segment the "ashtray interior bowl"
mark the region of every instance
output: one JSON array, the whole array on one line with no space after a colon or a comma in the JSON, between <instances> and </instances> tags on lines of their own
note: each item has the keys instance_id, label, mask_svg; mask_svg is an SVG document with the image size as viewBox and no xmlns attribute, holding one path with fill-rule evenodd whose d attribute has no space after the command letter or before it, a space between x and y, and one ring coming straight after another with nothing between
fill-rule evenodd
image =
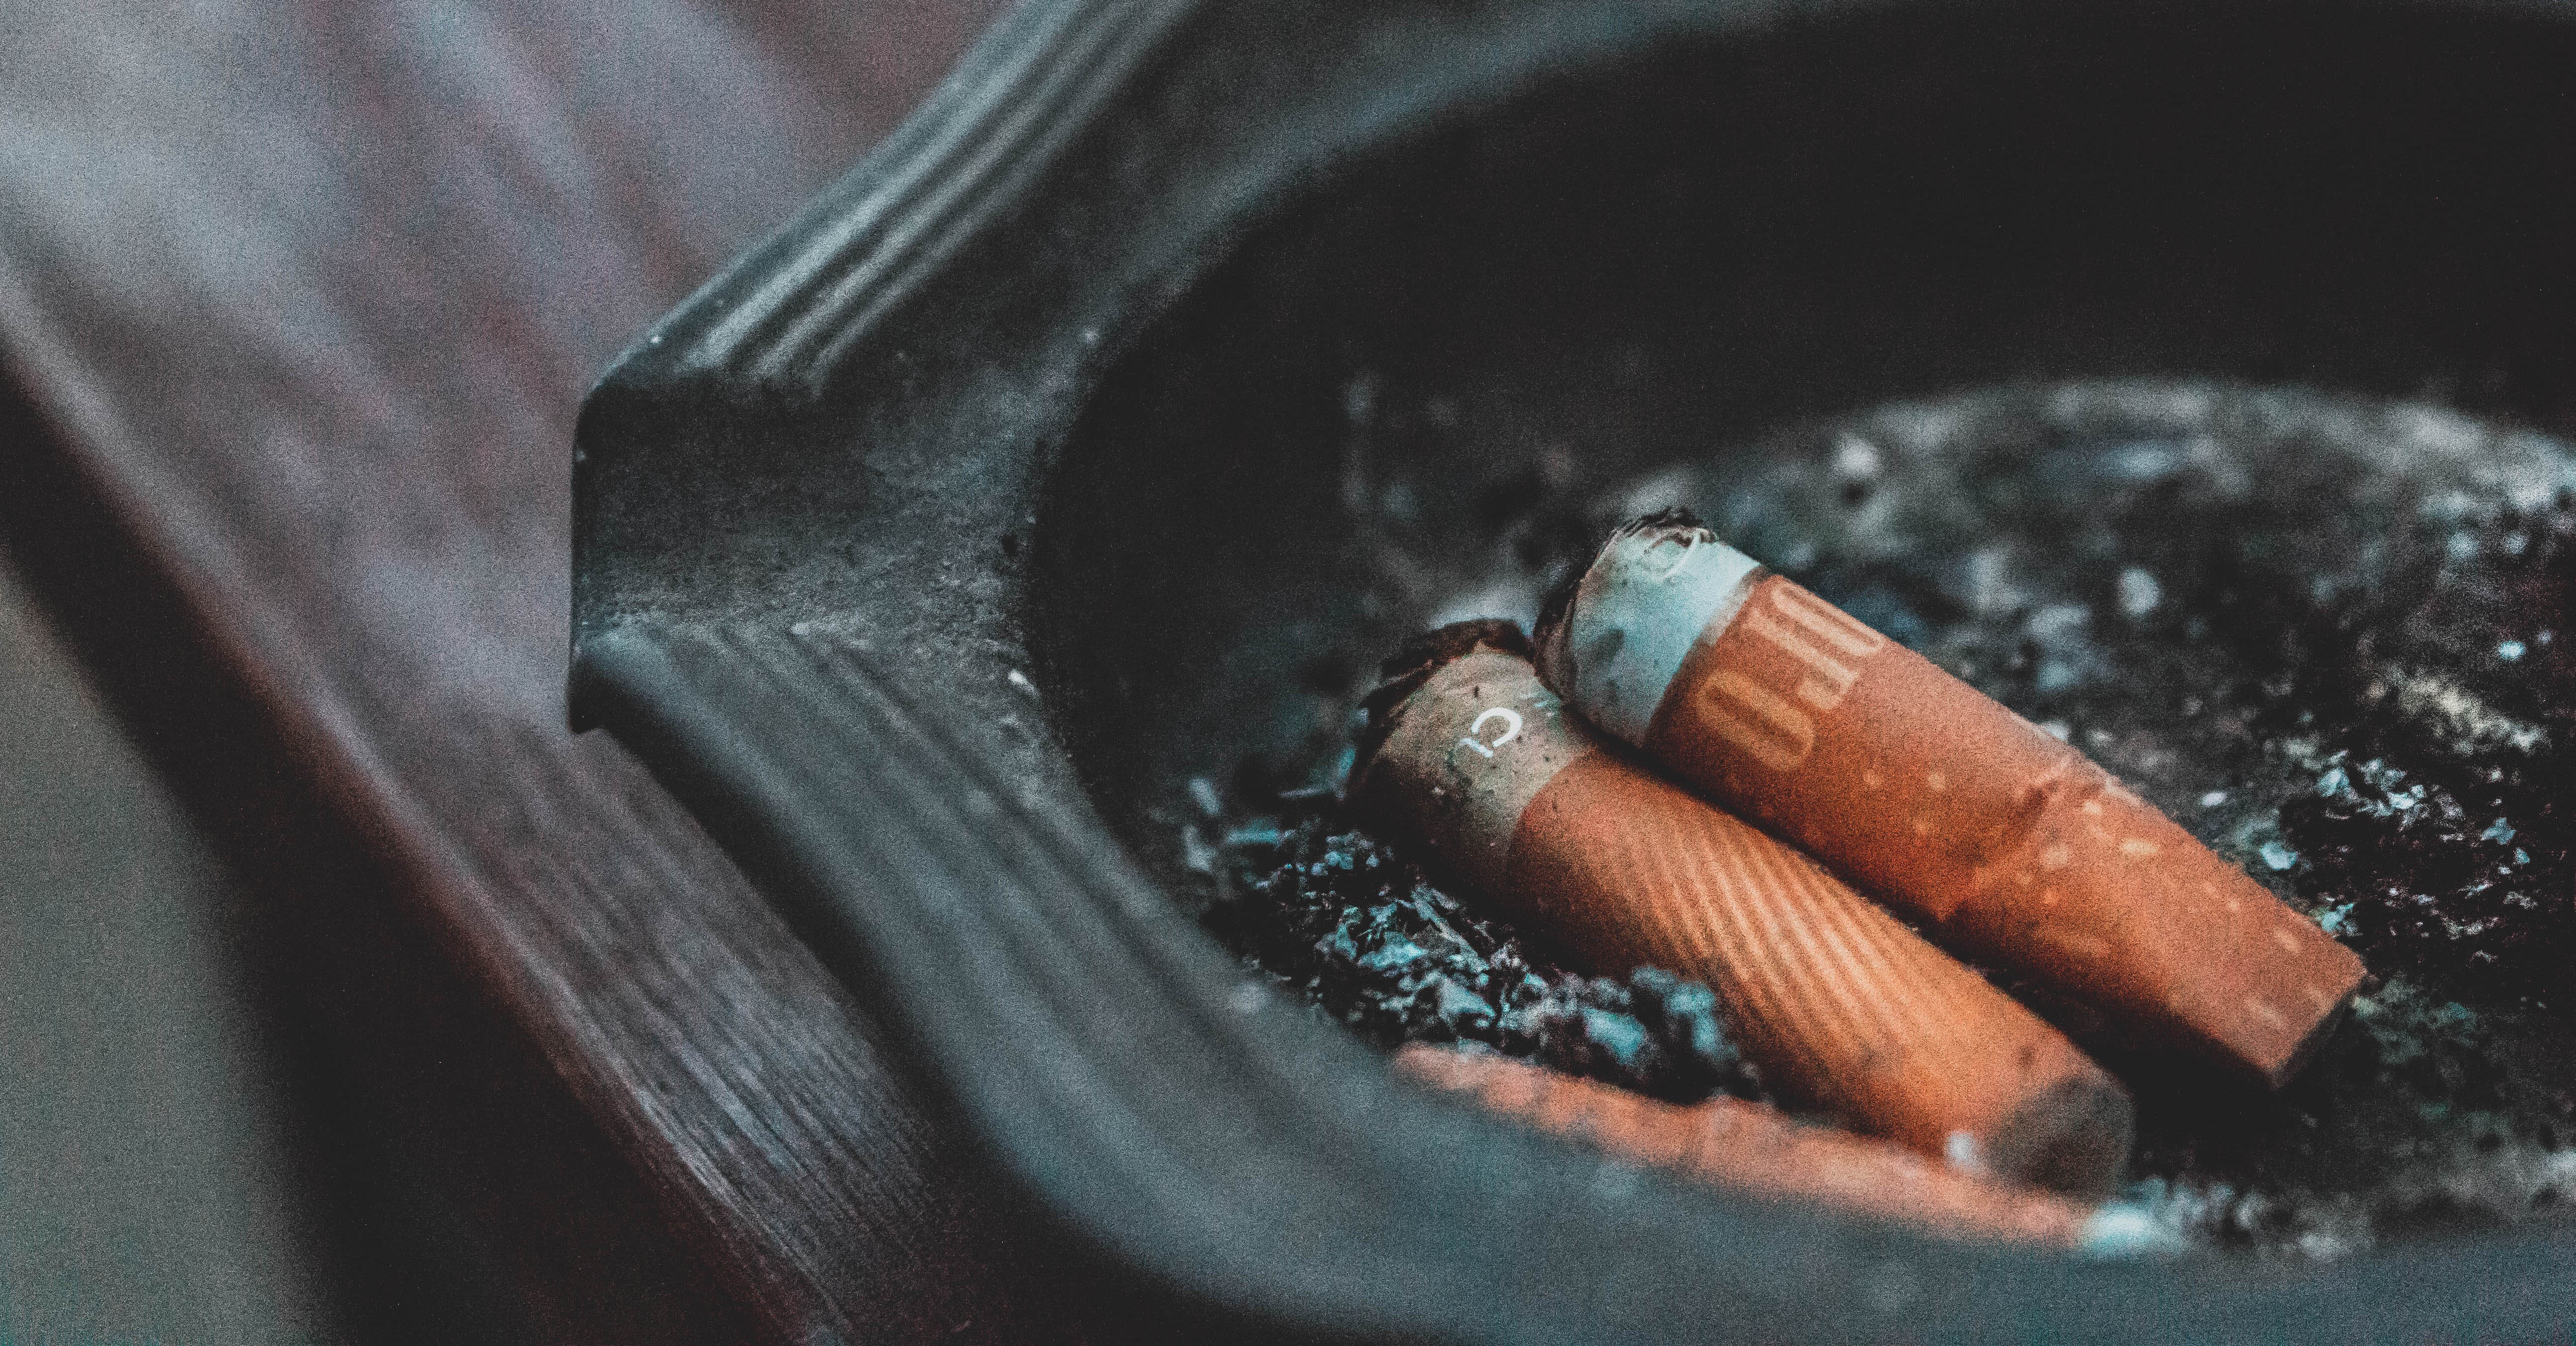
<instances>
[{"instance_id":1,"label":"ashtray interior bowl","mask_svg":"<svg viewBox=\"0 0 2576 1346\"><path fill-rule=\"evenodd\" d=\"M2509 425L2576 428L2576 174L2565 154L2576 119L2563 79L2576 37L2560 26L2419 10L2189 15L1962 7L1780 29L1562 85L1346 173L1316 198L1266 227L1118 359L1059 458L1043 512L1030 622L1067 698L1062 719L1108 813L1131 822L1188 778L1306 749L1374 660L1497 571L1498 541L1533 559L1557 555L1541 499L1582 502L1666 466L1715 464L1784 425L1975 390L2145 376L2173 386L2302 388L2360 399L2421 399Z\"/></svg>"},{"instance_id":2,"label":"ashtray interior bowl","mask_svg":"<svg viewBox=\"0 0 2576 1346\"><path fill-rule=\"evenodd\" d=\"M1335 755L1378 661L1427 625L1466 616L1531 617L1542 589L1619 513L1688 502L1741 543L1906 638L1946 640L2024 712L2088 736L2094 754L2245 865L2286 854L2277 808L2319 774L2281 760L2304 666L2330 658L2275 627L2334 623L2338 594L2431 585L2453 533L2565 502L2576 354L2576 183L2562 154L2576 119L2558 73L2576 45L2561 28L2424 10L2230 15L1961 8L1792 25L1560 83L1344 172L1256 233L1118 356L1061 453L1041 512L1030 624L1076 758L1104 813L1175 892L1201 895L1219 819L1337 784ZM2298 1153L2149 1099L2149 1160L2174 1168L2233 1145L2228 1175L2336 1162L2316 1146ZM2364 1216L2328 1228L2302 1213L2236 1239L2265 1251L2348 1252L2380 1231ZM2527 1050L2575 1067L2563 1030L2542 1029ZM2308 605L2266 606L2265 587L2296 590ZM2435 990L2479 992L2474 968Z\"/></svg>"}]
</instances>

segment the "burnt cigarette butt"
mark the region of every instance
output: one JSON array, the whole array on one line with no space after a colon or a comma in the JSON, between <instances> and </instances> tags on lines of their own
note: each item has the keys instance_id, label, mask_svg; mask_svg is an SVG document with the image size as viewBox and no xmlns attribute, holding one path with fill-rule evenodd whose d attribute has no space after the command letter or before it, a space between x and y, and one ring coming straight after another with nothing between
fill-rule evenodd
<instances>
[{"instance_id":1,"label":"burnt cigarette butt","mask_svg":"<svg viewBox=\"0 0 2576 1346\"><path fill-rule=\"evenodd\" d=\"M1741 811L1923 920L1950 946L2078 996L2137 1035L2229 1062L2276 1088L2295 1073L2361 982L2360 960L2065 743L1724 543L1676 511L1627 525L1541 622L1538 657L1551 683L1592 724L1633 745L1711 798Z\"/></svg>"},{"instance_id":2,"label":"burnt cigarette butt","mask_svg":"<svg viewBox=\"0 0 2576 1346\"><path fill-rule=\"evenodd\" d=\"M1625 760L1570 716L1538 678L1516 628L1472 622L1436 633L1415 664L1372 696L1357 798L1379 820L1420 839L1448 866L1515 916L1605 972L1656 964L1702 979L1716 991L1744 1048L1782 1093L1971 1170L2088 1192L2112 1184L2126 1158L2133 1120L2127 1092L2059 1033L1792 848Z\"/></svg>"},{"instance_id":3,"label":"burnt cigarette butt","mask_svg":"<svg viewBox=\"0 0 2576 1346\"><path fill-rule=\"evenodd\" d=\"M2126 1210L2103 1210L2034 1188L1981 1178L1888 1142L1790 1119L1768 1106L1722 1096L1689 1107L1669 1104L1490 1053L1461 1051L1412 1043L1398 1051L1394 1062L1399 1073L1442 1090L1472 1096L1489 1109L1636 1163L1667 1169L1736 1193L1791 1200L1952 1237L2022 1242L2099 1252L2129 1249L2143 1234Z\"/></svg>"}]
</instances>

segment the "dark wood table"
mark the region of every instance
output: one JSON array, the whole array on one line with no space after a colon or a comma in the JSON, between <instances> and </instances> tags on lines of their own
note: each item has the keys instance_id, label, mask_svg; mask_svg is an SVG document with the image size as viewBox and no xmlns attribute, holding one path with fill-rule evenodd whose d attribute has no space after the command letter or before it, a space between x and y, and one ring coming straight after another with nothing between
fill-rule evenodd
<instances>
[{"instance_id":1,"label":"dark wood table","mask_svg":"<svg viewBox=\"0 0 2576 1346\"><path fill-rule=\"evenodd\" d=\"M356 1154L436 1186L546 1335L565 1340L1017 1340L1076 1332L1062 1275L928 1113L873 1026L681 809L612 741L565 728L568 487L573 416L588 380L646 323L828 181L906 113L992 15L994 1L473 6L399 1L329 6L18 6L0 64L0 341L8 380L0 499L18 556L155 757L257 889L283 1003L321 1049ZM435 1271L349 1255L388 1316Z\"/></svg>"}]
</instances>

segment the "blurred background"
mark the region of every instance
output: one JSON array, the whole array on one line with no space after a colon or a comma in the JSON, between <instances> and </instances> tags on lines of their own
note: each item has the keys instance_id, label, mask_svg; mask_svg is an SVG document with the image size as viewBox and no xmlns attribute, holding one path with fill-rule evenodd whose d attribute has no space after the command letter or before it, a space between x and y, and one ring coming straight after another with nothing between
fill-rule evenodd
<instances>
[{"instance_id":1,"label":"blurred background","mask_svg":"<svg viewBox=\"0 0 2576 1346\"><path fill-rule=\"evenodd\" d=\"M812 1223L860 1204L795 1165L846 1168L830 1147L897 1111L846 1001L704 843L654 881L543 868L611 824L667 836L674 810L630 764L562 723L572 423L588 383L645 325L849 166L910 110L1000 7L992 0L755 3L388 0L306 7L191 0L138 7L0 0L0 768L0 1344L717 1339L826 1339L872 1309L868 1233ZM798 1032L812 1097L743 1100L724 1071L761 1074L757 1050L732 1047L673 1067L691 1035L758 1039L741 1019ZM893 1270L897 1309L938 1273Z\"/></svg>"},{"instance_id":2,"label":"blurred background","mask_svg":"<svg viewBox=\"0 0 2576 1346\"><path fill-rule=\"evenodd\" d=\"M540 1339L466 1219L333 1066L328 1048L274 995L279 951L254 890L235 881L77 662L13 566L0 563L0 1007L0 1343L298 1343L349 1340L514 1342Z\"/></svg>"},{"instance_id":3,"label":"blurred background","mask_svg":"<svg viewBox=\"0 0 2576 1346\"><path fill-rule=\"evenodd\" d=\"M320 1340L335 1336L343 1318L319 1233L322 1175L294 1144L301 1124L287 1054L256 999L240 893L106 709L11 568L0 576L0 869L0 1255L10 1340Z\"/></svg>"}]
</instances>

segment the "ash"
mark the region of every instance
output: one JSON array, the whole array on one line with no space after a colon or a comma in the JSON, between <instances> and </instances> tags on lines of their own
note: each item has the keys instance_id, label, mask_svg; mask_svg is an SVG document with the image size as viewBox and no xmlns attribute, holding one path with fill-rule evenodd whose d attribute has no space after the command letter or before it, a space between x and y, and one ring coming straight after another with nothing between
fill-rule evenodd
<instances>
[{"instance_id":1,"label":"ash","mask_svg":"<svg viewBox=\"0 0 2576 1346\"><path fill-rule=\"evenodd\" d=\"M1480 615L1529 620L1534 601L1610 523L1663 505L1688 505L1731 541L2072 743L2360 954L2372 973L2348 1020L2291 1087L2270 1095L2217 1083L2198 1068L2132 1051L2082 1009L2005 982L2131 1082L2141 1113L2128 1199L2193 1244L2275 1259L2328 1259L2411 1237L2553 1217L2576 1197L2576 993L2562 987L2576 948L2576 662L2567 625L2576 570L2576 459L2560 442L2426 406L2277 390L2130 382L2014 388L1798 426L1646 478L1591 482L1555 452L1527 475L1544 485L1478 520L1467 549L1412 520L1354 520L1365 545L1386 559L1389 629ZM1352 826L1335 803L1345 745L1317 741L1302 760L1235 762L1225 793L1196 780L1172 815L1211 928L1244 956L1375 1042L1465 1039L1677 1100L1760 1088L1730 1048L1708 990L1649 969L1617 981L1586 978ZM1368 630L1332 656L1357 669L1388 652L1389 630ZM1349 494L1354 501L1418 499L1431 487L1394 477Z\"/></svg>"},{"instance_id":2,"label":"ash","mask_svg":"<svg viewBox=\"0 0 2576 1346\"><path fill-rule=\"evenodd\" d=\"M1430 883L1420 869L1365 832L1348 829L1331 795L1312 792L1303 816L1284 826L1270 817L1229 826L1216 853L1197 853L1209 882L1205 922L1259 967L1304 993L1310 1003L1382 1046L1411 1042L1470 1042L1676 1102L1693 1102L1722 1091L1743 1098L1763 1097L1757 1074L1728 1041L1712 991L1657 968L1634 969L1623 978L1590 977L1566 968L1551 952Z\"/></svg>"}]
</instances>

